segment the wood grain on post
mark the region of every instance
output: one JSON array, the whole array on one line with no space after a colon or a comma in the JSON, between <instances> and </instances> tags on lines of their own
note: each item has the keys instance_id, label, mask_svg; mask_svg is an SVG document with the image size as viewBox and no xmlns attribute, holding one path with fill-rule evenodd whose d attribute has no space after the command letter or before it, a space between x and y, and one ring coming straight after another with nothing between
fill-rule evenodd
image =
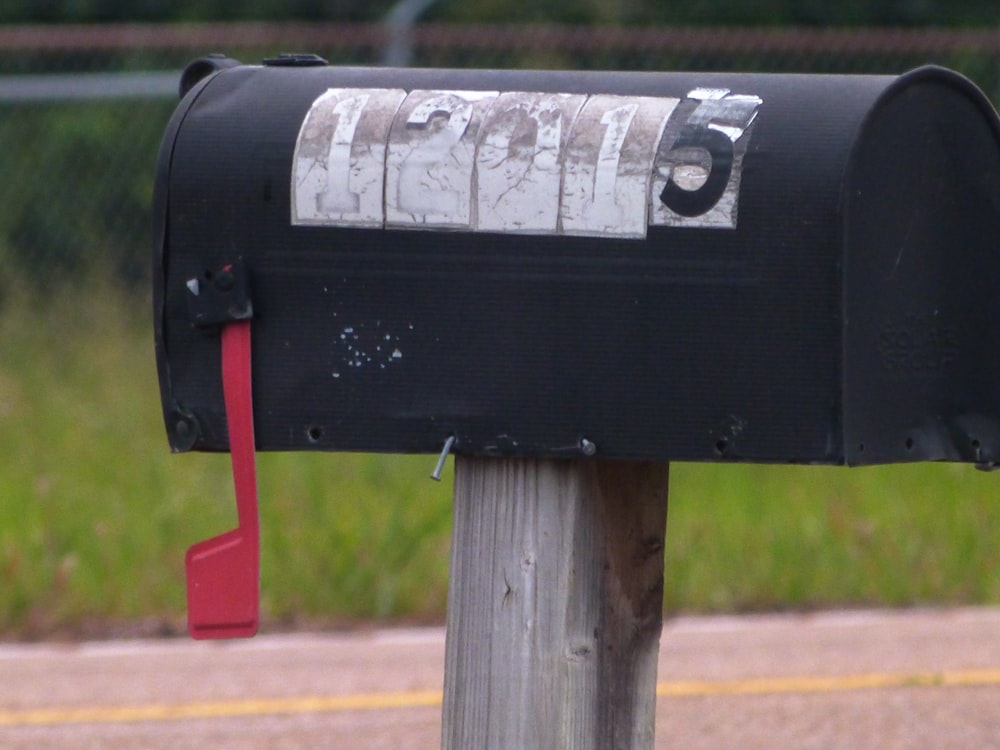
<instances>
[{"instance_id":1,"label":"wood grain on post","mask_svg":"<svg viewBox=\"0 0 1000 750\"><path fill-rule=\"evenodd\" d=\"M663 574L668 482L668 462L458 458L455 467L455 507L449 600L442 746L446 750L648 750L653 747L657 656L662 622Z\"/></svg>"}]
</instances>

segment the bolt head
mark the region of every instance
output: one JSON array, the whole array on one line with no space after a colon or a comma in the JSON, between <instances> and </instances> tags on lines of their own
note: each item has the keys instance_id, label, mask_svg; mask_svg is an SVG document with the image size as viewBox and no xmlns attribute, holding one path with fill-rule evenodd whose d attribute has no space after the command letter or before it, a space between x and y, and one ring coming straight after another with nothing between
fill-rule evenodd
<instances>
[{"instance_id":1,"label":"bolt head","mask_svg":"<svg viewBox=\"0 0 1000 750\"><path fill-rule=\"evenodd\" d=\"M225 270L218 273L214 282L216 289L223 292L227 292L232 290L234 286L234 278L232 272Z\"/></svg>"}]
</instances>

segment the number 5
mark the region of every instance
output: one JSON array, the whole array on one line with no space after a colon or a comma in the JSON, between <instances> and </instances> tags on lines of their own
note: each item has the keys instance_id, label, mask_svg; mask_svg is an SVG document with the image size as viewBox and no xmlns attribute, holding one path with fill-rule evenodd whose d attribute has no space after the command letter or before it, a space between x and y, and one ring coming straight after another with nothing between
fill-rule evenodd
<instances>
[{"instance_id":1,"label":"number 5","mask_svg":"<svg viewBox=\"0 0 1000 750\"><path fill-rule=\"evenodd\" d=\"M754 122L762 100L755 96L730 95L727 90L702 89L690 92L688 98L700 101L684 124L669 151L658 155L655 171L660 179L653 182L655 186L665 183L659 195L662 207L654 207L652 223L710 225L718 225L722 220L735 226L735 187L729 201L723 201L742 156L737 154L736 144ZM690 219L703 216L721 204L730 215L721 220L698 222L671 221L663 206L677 216Z\"/></svg>"}]
</instances>

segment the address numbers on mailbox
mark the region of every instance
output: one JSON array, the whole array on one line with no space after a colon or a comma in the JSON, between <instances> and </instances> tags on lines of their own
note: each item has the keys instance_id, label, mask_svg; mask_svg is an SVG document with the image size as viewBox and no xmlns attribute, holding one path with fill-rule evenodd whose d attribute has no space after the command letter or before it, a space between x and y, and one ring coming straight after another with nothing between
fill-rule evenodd
<instances>
[{"instance_id":1,"label":"address numbers on mailbox","mask_svg":"<svg viewBox=\"0 0 1000 750\"><path fill-rule=\"evenodd\" d=\"M721 89L694 89L685 98L521 92L330 88L314 101L303 122L295 146L291 187L292 224L305 225L451 229L471 231L643 238L649 225L735 229L743 162L762 98Z\"/></svg>"}]
</instances>

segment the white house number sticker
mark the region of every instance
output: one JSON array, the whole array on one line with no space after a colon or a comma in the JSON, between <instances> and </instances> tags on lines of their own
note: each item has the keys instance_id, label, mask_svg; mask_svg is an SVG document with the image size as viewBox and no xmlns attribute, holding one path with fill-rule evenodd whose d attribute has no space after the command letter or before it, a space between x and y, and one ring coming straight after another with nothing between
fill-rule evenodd
<instances>
[{"instance_id":1,"label":"white house number sticker","mask_svg":"<svg viewBox=\"0 0 1000 750\"><path fill-rule=\"evenodd\" d=\"M384 222L384 175L386 135L406 94L403 90L367 89L329 89L314 102L302 125L296 144L291 191L293 224L382 226Z\"/></svg>"},{"instance_id":2,"label":"white house number sticker","mask_svg":"<svg viewBox=\"0 0 1000 750\"><path fill-rule=\"evenodd\" d=\"M685 98L521 92L447 91L342 88L328 90L316 99L302 123L292 160L291 221L297 225L459 229L469 231L645 238L648 225L735 229L743 161L762 99L756 96L735 94L725 89L694 89Z\"/></svg>"},{"instance_id":3,"label":"white house number sticker","mask_svg":"<svg viewBox=\"0 0 1000 750\"><path fill-rule=\"evenodd\" d=\"M385 184L386 223L390 226L407 226L472 229L473 203L472 185L476 144L482 120L498 92L432 91L413 91L403 102L389 132L386 161Z\"/></svg>"},{"instance_id":4,"label":"white house number sticker","mask_svg":"<svg viewBox=\"0 0 1000 750\"><path fill-rule=\"evenodd\" d=\"M476 156L476 182L477 230L484 231L537 233L558 233L562 170L562 158L573 122L587 97L580 95L509 92L500 95L491 107L481 133Z\"/></svg>"},{"instance_id":5,"label":"white house number sticker","mask_svg":"<svg viewBox=\"0 0 1000 750\"><path fill-rule=\"evenodd\" d=\"M594 95L589 97L574 125L564 159L562 200L560 210L563 232L568 234L613 235L641 238L646 235L648 194L655 148L668 118L678 103L679 99L604 95Z\"/></svg>"}]
</instances>

